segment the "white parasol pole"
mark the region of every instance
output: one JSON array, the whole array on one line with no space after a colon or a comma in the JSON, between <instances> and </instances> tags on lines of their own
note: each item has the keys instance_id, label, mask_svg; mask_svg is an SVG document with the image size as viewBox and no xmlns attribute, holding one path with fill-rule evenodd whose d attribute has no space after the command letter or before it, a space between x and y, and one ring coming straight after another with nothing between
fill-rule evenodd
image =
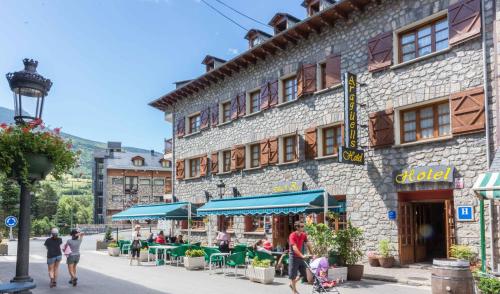
<instances>
[{"instance_id":1,"label":"white parasol pole","mask_svg":"<svg viewBox=\"0 0 500 294\"><path fill-rule=\"evenodd\" d=\"M323 220L324 224L327 224L327 220L328 206L328 194L325 190L323 194L324 199L324 203L323 210L324 214L323 218L324 218Z\"/></svg>"},{"instance_id":2,"label":"white parasol pole","mask_svg":"<svg viewBox=\"0 0 500 294\"><path fill-rule=\"evenodd\" d=\"M191 244L191 202L188 202L188 243Z\"/></svg>"}]
</instances>

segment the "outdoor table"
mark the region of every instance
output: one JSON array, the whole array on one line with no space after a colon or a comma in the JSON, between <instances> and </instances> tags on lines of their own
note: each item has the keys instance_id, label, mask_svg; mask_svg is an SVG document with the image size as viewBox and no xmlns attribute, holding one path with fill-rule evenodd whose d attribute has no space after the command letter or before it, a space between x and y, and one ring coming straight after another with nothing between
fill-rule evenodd
<instances>
[{"instance_id":1,"label":"outdoor table","mask_svg":"<svg viewBox=\"0 0 500 294\"><path fill-rule=\"evenodd\" d=\"M226 257L230 255L230 253L212 253L214 254L210 255L209 262L209 269L210 275L212 272L212 257L217 256L221 256L223 260L223 265L222 272L224 275L224 269L226 266Z\"/></svg>"},{"instance_id":2,"label":"outdoor table","mask_svg":"<svg viewBox=\"0 0 500 294\"><path fill-rule=\"evenodd\" d=\"M176 248L178 246L166 245L153 245L148 247L150 248L148 249L154 249L155 251L155 255L158 260L158 250L160 249L164 249L165 251L164 255L166 256L166 251L169 250ZM148 251L148 262L150 262L150 256Z\"/></svg>"}]
</instances>

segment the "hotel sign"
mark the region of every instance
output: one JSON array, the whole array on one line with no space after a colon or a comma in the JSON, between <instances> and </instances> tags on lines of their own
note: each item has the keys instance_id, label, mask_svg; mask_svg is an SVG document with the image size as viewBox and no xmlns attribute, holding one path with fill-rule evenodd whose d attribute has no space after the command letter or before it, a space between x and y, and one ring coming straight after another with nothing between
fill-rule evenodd
<instances>
[{"instance_id":1,"label":"hotel sign","mask_svg":"<svg viewBox=\"0 0 500 294\"><path fill-rule=\"evenodd\" d=\"M304 181L284 181L282 182L278 182L278 184L272 188L272 192L274 193L291 192L303 191Z\"/></svg>"},{"instance_id":2,"label":"hotel sign","mask_svg":"<svg viewBox=\"0 0 500 294\"><path fill-rule=\"evenodd\" d=\"M364 151L362 150L348 148L344 147L340 147L339 150L339 154L338 159L340 163L355 164L360 165L364 165Z\"/></svg>"},{"instance_id":3,"label":"hotel sign","mask_svg":"<svg viewBox=\"0 0 500 294\"><path fill-rule=\"evenodd\" d=\"M357 87L357 77L353 74L348 72L344 74L343 80L344 86L344 133L344 145L349 148L357 148L358 144L357 121L357 95L356 91Z\"/></svg>"},{"instance_id":4,"label":"hotel sign","mask_svg":"<svg viewBox=\"0 0 500 294\"><path fill-rule=\"evenodd\" d=\"M395 173L394 177L396 184L410 184L424 182L446 182L453 183L454 181L453 174L454 176L454 166L448 166L438 165L436 166L423 166L406 169Z\"/></svg>"}]
</instances>

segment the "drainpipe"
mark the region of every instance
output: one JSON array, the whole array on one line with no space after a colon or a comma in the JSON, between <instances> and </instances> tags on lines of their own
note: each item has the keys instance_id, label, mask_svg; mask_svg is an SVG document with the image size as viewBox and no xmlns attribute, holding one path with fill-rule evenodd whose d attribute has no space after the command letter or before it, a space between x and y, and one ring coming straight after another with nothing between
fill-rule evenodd
<instances>
[{"instance_id":1,"label":"drainpipe","mask_svg":"<svg viewBox=\"0 0 500 294\"><path fill-rule=\"evenodd\" d=\"M491 160L490 149L490 133L489 126L490 128L489 117L489 94L488 90L487 53L486 31L485 26L486 26L485 13L485 1L481 0L481 12L482 32L483 74L484 99L485 111L485 117L486 139L486 152L487 170L489 170ZM490 234L490 255L491 259L490 264L492 270L494 270L494 236L493 227L494 223L493 219L494 207L494 200L491 198L489 207L490 221L489 236ZM481 204L485 205L484 204L483 200Z\"/></svg>"}]
</instances>

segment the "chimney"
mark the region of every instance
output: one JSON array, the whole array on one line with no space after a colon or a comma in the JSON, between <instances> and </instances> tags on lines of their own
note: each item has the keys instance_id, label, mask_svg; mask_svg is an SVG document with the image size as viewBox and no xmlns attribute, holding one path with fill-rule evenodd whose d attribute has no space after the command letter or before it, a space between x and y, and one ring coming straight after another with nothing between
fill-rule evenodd
<instances>
[{"instance_id":1,"label":"chimney","mask_svg":"<svg viewBox=\"0 0 500 294\"><path fill-rule=\"evenodd\" d=\"M277 35L282 32L290 28L301 20L287 13L277 13L271 20L268 24L274 28L274 35Z\"/></svg>"},{"instance_id":2,"label":"chimney","mask_svg":"<svg viewBox=\"0 0 500 294\"><path fill-rule=\"evenodd\" d=\"M252 48L259 45L264 42L268 39L272 37L271 35L267 33L260 30L254 29L252 29L248 31L248 32L245 36L245 37L249 42L249 48Z\"/></svg>"},{"instance_id":3,"label":"chimney","mask_svg":"<svg viewBox=\"0 0 500 294\"><path fill-rule=\"evenodd\" d=\"M206 67L206 72L208 72L223 65L223 64L227 61L210 55L207 55L202 62Z\"/></svg>"},{"instance_id":4,"label":"chimney","mask_svg":"<svg viewBox=\"0 0 500 294\"><path fill-rule=\"evenodd\" d=\"M182 81L179 81L174 83L176 87L176 89L177 89L192 81L193 80L186 80Z\"/></svg>"},{"instance_id":5,"label":"chimney","mask_svg":"<svg viewBox=\"0 0 500 294\"><path fill-rule=\"evenodd\" d=\"M154 157L155 155L155 150L151 149L153 150L150 150L151 156Z\"/></svg>"},{"instance_id":6,"label":"chimney","mask_svg":"<svg viewBox=\"0 0 500 294\"><path fill-rule=\"evenodd\" d=\"M332 5L336 3L336 1L334 0L304 0L301 5L306 8L307 12L307 14L309 17L314 15L315 14L320 12Z\"/></svg>"}]
</instances>

